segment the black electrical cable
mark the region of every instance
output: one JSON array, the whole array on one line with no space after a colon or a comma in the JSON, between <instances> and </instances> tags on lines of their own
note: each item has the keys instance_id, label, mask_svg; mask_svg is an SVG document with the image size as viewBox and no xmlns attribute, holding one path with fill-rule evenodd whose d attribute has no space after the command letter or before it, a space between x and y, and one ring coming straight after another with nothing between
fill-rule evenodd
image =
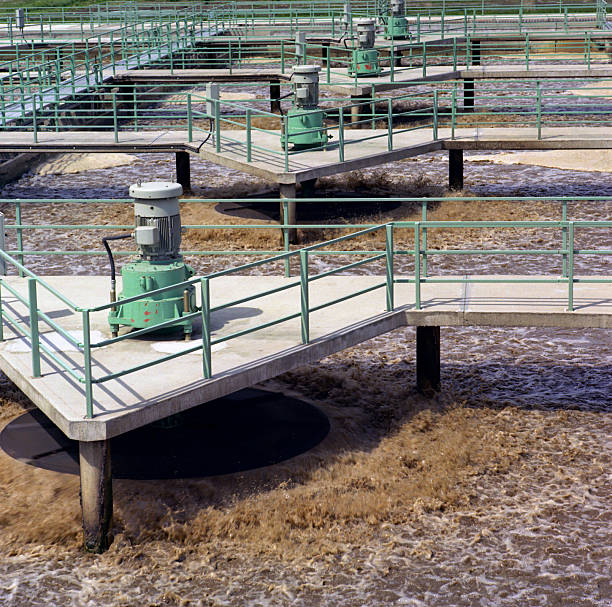
<instances>
[{"instance_id":1,"label":"black electrical cable","mask_svg":"<svg viewBox=\"0 0 612 607\"><path fill-rule=\"evenodd\" d=\"M289 97L295 94L294 93L292 90L291 92L279 97L278 100L280 102L281 100ZM281 105L279 104L279 111L281 116L284 116L284 112Z\"/></svg>"},{"instance_id":2,"label":"black electrical cable","mask_svg":"<svg viewBox=\"0 0 612 607\"><path fill-rule=\"evenodd\" d=\"M114 286L115 283L116 271L114 258L112 252L108 243L108 241L113 241L132 237L130 233L127 234L115 235L102 238L102 242L107 252L110 264L111 274L111 280Z\"/></svg>"},{"instance_id":3,"label":"black electrical cable","mask_svg":"<svg viewBox=\"0 0 612 607\"><path fill-rule=\"evenodd\" d=\"M207 136L202 142L199 146L197 150L199 152L202 146L209 140L212 135L214 123L213 122L213 118L209 116L209 131Z\"/></svg>"}]
</instances>

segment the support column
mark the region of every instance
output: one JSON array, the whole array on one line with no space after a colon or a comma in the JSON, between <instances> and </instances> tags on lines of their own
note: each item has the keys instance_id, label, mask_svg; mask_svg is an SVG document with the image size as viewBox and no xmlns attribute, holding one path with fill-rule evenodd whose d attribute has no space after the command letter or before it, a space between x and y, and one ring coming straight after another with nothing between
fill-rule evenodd
<instances>
[{"instance_id":1,"label":"support column","mask_svg":"<svg viewBox=\"0 0 612 607\"><path fill-rule=\"evenodd\" d=\"M394 55L394 67L401 67L402 65L402 60L403 52L399 50L395 50Z\"/></svg>"},{"instance_id":2,"label":"support column","mask_svg":"<svg viewBox=\"0 0 612 607\"><path fill-rule=\"evenodd\" d=\"M280 113L281 109L280 96L280 81L270 81L270 111L273 113Z\"/></svg>"},{"instance_id":3,"label":"support column","mask_svg":"<svg viewBox=\"0 0 612 607\"><path fill-rule=\"evenodd\" d=\"M305 198L313 198L315 194L316 177L315 179L311 179L307 180L301 182L301 196Z\"/></svg>"},{"instance_id":4,"label":"support column","mask_svg":"<svg viewBox=\"0 0 612 607\"><path fill-rule=\"evenodd\" d=\"M358 105L352 105L350 109L351 109L351 123L354 124L364 119L365 114L367 114L368 110L363 108L367 108L369 104L367 103L359 103L365 100L370 101L370 97L356 96L351 96L351 104L360 104Z\"/></svg>"},{"instance_id":5,"label":"support column","mask_svg":"<svg viewBox=\"0 0 612 607\"><path fill-rule=\"evenodd\" d=\"M295 224L297 219L297 209L295 200L288 203L288 212L285 222L283 200L288 198L292 199L296 198L296 184L280 184L280 197L281 201L280 206L280 213L281 223ZM289 237L289 241L292 245L298 243L297 229L288 229Z\"/></svg>"},{"instance_id":6,"label":"support column","mask_svg":"<svg viewBox=\"0 0 612 607\"><path fill-rule=\"evenodd\" d=\"M420 326L416 328L416 357L417 379L417 390L426 397L430 398L440 391L440 327L436 326Z\"/></svg>"},{"instance_id":7,"label":"support column","mask_svg":"<svg viewBox=\"0 0 612 607\"><path fill-rule=\"evenodd\" d=\"M330 43L327 41L323 41L321 47L321 57L322 65L326 67L329 64L330 60Z\"/></svg>"},{"instance_id":8,"label":"support column","mask_svg":"<svg viewBox=\"0 0 612 607\"><path fill-rule=\"evenodd\" d=\"M464 111L473 111L475 104L475 88L474 79L470 78L466 78L463 82L464 100Z\"/></svg>"},{"instance_id":9,"label":"support column","mask_svg":"<svg viewBox=\"0 0 612 607\"><path fill-rule=\"evenodd\" d=\"M110 530L112 523L113 502L112 495L112 481L110 447L110 440L87 442L79 441L81 504L85 547L88 551L98 553L104 552L111 544Z\"/></svg>"},{"instance_id":10,"label":"support column","mask_svg":"<svg viewBox=\"0 0 612 607\"><path fill-rule=\"evenodd\" d=\"M472 40L471 55L471 66L481 66L481 49L480 40Z\"/></svg>"},{"instance_id":11,"label":"support column","mask_svg":"<svg viewBox=\"0 0 612 607\"><path fill-rule=\"evenodd\" d=\"M180 151L176 153L176 178L178 183L182 186L184 191L188 191L191 190L190 173L190 157L188 152Z\"/></svg>"},{"instance_id":12,"label":"support column","mask_svg":"<svg viewBox=\"0 0 612 607\"><path fill-rule=\"evenodd\" d=\"M449 149L449 188L451 191L456 190L462 190L464 182L463 179L463 170L464 166L463 159L463 149Z\"/></svg>"}]
</instances>

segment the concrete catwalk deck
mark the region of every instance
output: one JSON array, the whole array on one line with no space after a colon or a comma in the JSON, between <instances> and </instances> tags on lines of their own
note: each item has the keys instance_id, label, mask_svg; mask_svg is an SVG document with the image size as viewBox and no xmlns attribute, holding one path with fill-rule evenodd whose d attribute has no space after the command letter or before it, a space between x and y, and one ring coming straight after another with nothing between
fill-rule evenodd
<instances>
[{"instance_id":1,"label":"concrete catwalk deck","mask_svg":"<svg viewBox=\"0 0 612 607\"><path fill-rule=\"evenodd\" d=\"M302 346L299 317L213 347L213 378L203 379L201 350L190 353L157 366L94 386L94 419L85 419L85 399L83 387L43 354L41 378L32 378L30 342L6 325L0 349L0 368L69 437L83 441L103 440L259 382L402 326L530 326L580 328L591 327L612 328L612 284L586 284L578 282L574 288L575 312L566 312L568 284L422 284L422 310L414 308L414 285L398 284L395 289L396 309L386 313L384 288L362 295L348 305L337 305L310 314L311 343ZM211 283L211 306L250 296L291 281L297 284L282 296L271 295L212 313L213 340L300 311L299 279L278 277L236 276L215 278ZM128 340L93 350L93 378L159 358L198 343L152 336L147 339ZM47 282L80 306L92 307L108 301L108 277L46 277ZM377 276L342 276L319 279L309 295L312 307L385 281ZM42 287L38 289L38 307L81 341L80 313L73 313ZM49 331L41 324L41 340L74 369L83 370L83 354L57 333ZM25 326L29 324L28 308L5 291L2 306ZM93 313L91 319L92 343L110 336L105 313ZM25 296L27 289L26 279L5 276L7 282ZM196 325L194 340L201 336Z\"/></svg>"},{"instance_id":2,"label":"concrete catwalk deck","mask_svg":"<svg viewBox=\"0 0 612 607\"><path fill-rule=\"evenodd\" d=\"M451 67L442 65L427 66L424 72L422 67L396 67L393 72L393 78L389 68L385 68L379 76L359 79L356 84L354 78L349 75L347 68L331 68L328 83L325 66L320 74L320 86L333 92L357 97L371 95L372 86L375 86L377 93L405 88L416 83L468 79L478 80L487 79L517 79L612 78L612 65L605 63L596 64L595 59L590 67L577 64L564 65L533 62L528 68L523 64L511 65L461 66ZM164 69L117 71L115 81L122 83L128 82L153 84L168 83L201 84L208 82L249 82L290 81L292 67L288 66L284 72L277 68L191 69Z\"/></svg>"},{"instance_id":3,"label":"concrete catwalk deck","mask_svg":"<svg viewBox=\"0 0 612 607\"><path fill-rule=\"evenodd\" d=\"M254 132L253 141L252 162L246 162L246 130L222 131L220 151L216 151L212 138L205 143L199 137L188 143L186 131L120 131L116 142L112 131L42 132L38 134L38 143L34 143L32 133L10 131L0 133L0 152L145 152L152 153L185 151L196 154L213 163L242 171L276 183L291 184L399 160L438 150L460 149L467 150L497 150L612 149L610 129L606 127L559 128L543 127L538 140L536 128L457 128L452 140L450 129L442 128L438 130L438 139L434 140L431 128L395 133L393 137L393 150L388 150L387 130L345 129L344 134L345 147L344 162L339 161L338 130L331 128L327 132L333 136L326 150L290 153L288 170L286 170L279 132ZM202 132L196 131L197 135L204 136ZM358 141L369 137L368 141Z\"/></svg>"}]
</instances>

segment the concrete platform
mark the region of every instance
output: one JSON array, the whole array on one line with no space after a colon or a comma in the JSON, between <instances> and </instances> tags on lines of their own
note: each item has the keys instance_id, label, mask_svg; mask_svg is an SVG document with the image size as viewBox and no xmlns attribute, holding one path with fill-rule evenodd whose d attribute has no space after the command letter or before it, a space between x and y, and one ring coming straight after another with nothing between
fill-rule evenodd
<instances>
[{"instance_id":1,"label":"concrete platform","mask_svg":"<svg viewBox=\"0 0 612 607\"><path fill-rule=\"evenodd\" d=\"M612 66L608 63L597 63L594 59L590 67L578 64L568 65L533 63L527 69L525 65L492 65L469 67L458 65L455 70L447 65L427 66L424 75L422 67L395 67L392 78L390 69L386 67L378 77L359 78L356 85L354 77L349 76L347 68L331 68L328 82L326 68L323 66L320 76L320 87L342 95L359 96L370 96L374 85L377 93L394 90L399 90L420 83L470 79L474 80L491 79L519 79L612 78ZM207 82L231 83L236 82L289 82L291 77L291 67L287 66L283 73L280 68L192 69L179 69L125 70L116 72L115 80L120 83L158 84L165 83L203 84Z\"/></svg>"},{"instance_id":2,"label":"concrete platform","mask_svg":"<svg viewBox=\"0 0 612 607\"><path fill-rule=\"evenodd\" d=\"M340 162L338 146L338 130L333 128L328 131L333 137L326 150L306 151L289 155L289 168L285 171L284 154L281 148L280 131L254 132L253 143L263 149L253 148L252 162L246 160L246 130L222 131L221 148L217 153L212 137L205 143L201 137L189 143L185 131L120 131L118 143L114 139L114 133L110 131L39 132L38 143L33 142L32 133L11 131L0 133L0 152L113 152L117 151L151 153L184 151L195 154L216 164L243 171L275 183L291 185L312 179L379 165L438 150L462 149L467 150L497 150L612 149L610 129L605 127L557 128L543 127L538 140L536 128L456 128L454 140L448 127L439 129L438 139L434 140L432 128L428 128L393 134L393 150L388 151L387 130L344 129L345 151L344 162ZM356 141L369 137L377 137L361 142ZM201 131L194 131L200 137L205 136Z\"/></svg>"},{"instance_id":3,"label":"concrete platform","mask_svg":"<svg viewBox=\"0 0 612 607\"><path fill-rule=\"evenodd\" d=\"M455 128L455 138L451 139L451 129L441 127L438 131L438 139L434 140L432 128L393 133L393 150L388 151L387 130L354 129L346 128L344 132L345 147L344 162L339 162L338 129L328 129L332 137L326 150L306 151L289 155L289 171L285 170L284 155L280 146L280 132L256 132L253 136L253 143L266 149L253 149L252 162L246 163L246 131L223 131L220 152L216 152L211 139L198 150L200 156L217 164L250 173L271 181L283 184L293 184L317 178L375 166L434 151L447 149L492 150L611 149L610 128L552 128L544 127L538 140L536 128L476 128ZM377 137L364 141L358 141L369 137Z\"/></svg>"},{"instance_id":4,"label":"concrete platform","mask_svg":"<svg viewBox=\"0 0 612 607\"><path fill-rule=\"evenodd\" d=\"M0 344L0 368L68 437L82 441L100 441L254 384L402 326L525 326L582 328L591 327L612 328L612 276L609 284L575 284L575 312L567 312L567 284L446 284L426 283L422 285L422 311L414 308L414 285L398 284L395 289L396 310L385 312L385 288L311 314L311 343L302 346L299 318L213 346L213 378L203 380L201 350L187 354L155 367L94 386L94 419L85 419L84 387L42 355L42 378L32 378L30 343L5 325L5 341ZM212 314L213 340L300 311L299 281L290 277L236 276L214 278L211 283L212 307L289 283L297 285L283 293L260 298ZM152 336L148 339L128 340L93 350L93 377L101 377L199 343ZM108 301L108 277L44 277L53 286L81 307L93 307ZM311 307L384 282L383 276L342 276L320 279L309 289ZM74 313L40 286L38 290L38 307L78 339L82 339L80 314ZM83 370L83 353L40 323L41 340L76 370ZM27 308L5 290L2 299L3 310L19 318L25 327L29 324ZM92 339L94 343L110 336L105 313L92 314ZM27 291L26 279L10 276L2 279L23 294ZM195 328L194 340L199 338L199 327Z\"/></svg>"}]
</instances>

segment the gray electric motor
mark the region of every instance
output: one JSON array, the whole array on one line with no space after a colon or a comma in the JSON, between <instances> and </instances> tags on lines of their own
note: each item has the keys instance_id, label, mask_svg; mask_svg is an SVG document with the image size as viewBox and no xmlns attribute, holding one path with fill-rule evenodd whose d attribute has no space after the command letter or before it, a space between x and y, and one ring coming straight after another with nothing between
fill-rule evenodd
<instances>
[{"instance_id":1,"label":"gray electric motor","mask_svg":"<svg viewBox=\"0 0 612 607\"><path fill-rule=\"evenodd\" d=\"M300 108L307 109L316 109L319 103L319 74L321 67L317 65L302 65L293 67L292 80L295 98L295 105Z\"/></svg>"},{"instance_id":2,"label":"gray electric motor","mask_svg":"<svg viewBox=\"0 0 612 607\"><path fill-rule=\"evenodd\" d=\"M404 0L391 0L390 4L391 12L392 16L397 17L401 17L405 15L405 10L404 6L405 6Z\"/></svg>"},{"instance_id":3,"label":"gray electric motor","mask_svg":"<svg viewBox=\"0 0 612 607\"><path fill-rule=\"evenodd\" d=\"M374 48L376 32L375 19L360 19L356 21L359 49L365 50Z\"/></svg>"},{"instance_id":4,"label":"gray electric motor","mask_svg":"<svg viewBox=\"0 0 612 607\"><path fill-rule=\"evenodd\" d=\"M154 261L168 260L178 258L181 242L181 224L178 198L183 192L182 186L177 183L163 182L146 182L132 185L129 190L130 196L134 198L135 230L136 243L140 247L142 258Z\"/></svg>"}]
</instances>

